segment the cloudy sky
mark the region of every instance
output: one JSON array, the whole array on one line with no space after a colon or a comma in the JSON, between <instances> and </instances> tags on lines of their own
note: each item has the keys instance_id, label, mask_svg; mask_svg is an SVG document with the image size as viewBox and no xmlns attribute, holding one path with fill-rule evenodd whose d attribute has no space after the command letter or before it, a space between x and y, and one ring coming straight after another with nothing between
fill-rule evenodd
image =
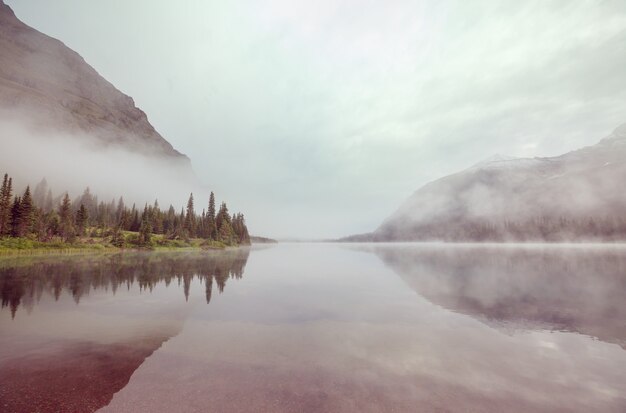
<instances>
[{"instance_id":1,"label":"cloudy sky","mask_svg":"<svg viewBox=\"0 0 626 413\"><path fill-rule=\"evenodd\" d=\"M626 120L626 1L590 1L495 1L238 0L222 1L108 0L6 0L22 21L64 42L140 106L163 136L191 159L198 176L236 209L245 212L253 234L280 237L333 237L372 230L416 189L429 181L467 167L496 153L513 156L551 156L597 142Z\"/></svg>"}]
</instances>

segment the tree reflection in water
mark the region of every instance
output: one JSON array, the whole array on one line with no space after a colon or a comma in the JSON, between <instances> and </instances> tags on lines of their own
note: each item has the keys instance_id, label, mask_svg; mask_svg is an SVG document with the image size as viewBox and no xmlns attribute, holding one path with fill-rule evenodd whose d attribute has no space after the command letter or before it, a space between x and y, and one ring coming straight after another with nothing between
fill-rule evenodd
<instances>
[{"instance_id":1,"label":"tree reflection in water","mask_svg":"<svg viewBox=\"0 0 626 413\"><path fill-rule=\"evenodd\" d=\"M167 287L174 280L182 287L186 300L189 296L191 282L196 278L205 284L206 292L206 302L210 303L214 281L221 294L229 278L240 279L243 275L249 252L248 248L241 248L231 250L201 253L139 253L93 256L83 256L10 259L0 263L0 292L2 303L2 308L9 307L13 318L21 304L31 311L44 293L50 294L58 300L63 291L69 292L77 303L92 290L105 290L115 294L119 288L129 288L136 283L143 290L151 291L157 284L164 283Z\"/></svg>"},{"instance_id":2,"label":"tree reflection in water","mask_svg":"<svg viewBox=\"0 0 626 413\"><path fill-rule=\"evenodd\" d=\"M163 344L180 333L185 318L180 306L189 307L185 302L173 303L169 298L158 306L148 303L136 303L135 314L122 316L105 313L106 317L87 312L77 311L67 314L43 305L41 311L26 319L16 320L15 315L19 308L26 308L29 314L46 294L58 301L68 292L78 305L82 298L96 291L114 295L118 292L117 303L122 293L138 284L140 291L151 291L160 283L168 286L174 281L183 289L184 297L188 300L193 279L198 279L206 286L206 303L210 302L214 282L222 293L229 278L242 278L250 250L242 249L206 252L134 253L110 255L5 259L0 262L0 290L3 311L8 307L12 318L5 327L11 327L11 333L0 334L0 410L15 412L51 412L68 411L93 412L109 404L114 394L126 386L135 370ZM128 292L131 300L136 299L136 292Z\"/></svg>"}]
</instances>

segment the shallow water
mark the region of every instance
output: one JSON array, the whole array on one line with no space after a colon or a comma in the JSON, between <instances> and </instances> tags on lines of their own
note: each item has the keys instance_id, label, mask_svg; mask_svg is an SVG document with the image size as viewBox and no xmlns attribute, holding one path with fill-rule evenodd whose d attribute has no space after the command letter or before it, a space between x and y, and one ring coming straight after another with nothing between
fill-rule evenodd
<instances>
[{"instance_id":1,"label":"shallow water","mask_svg":"<svg viewBox=\"0 0 626 413\"><path fill-rule=\"evenodd\" d=\"M458 412L622 412L626 411L626 248L589 246L497 246L393 244L283 244L220 252L138 253L119 255L0 259L0 411L205 412Z\"/></svg>"}]
</instances>

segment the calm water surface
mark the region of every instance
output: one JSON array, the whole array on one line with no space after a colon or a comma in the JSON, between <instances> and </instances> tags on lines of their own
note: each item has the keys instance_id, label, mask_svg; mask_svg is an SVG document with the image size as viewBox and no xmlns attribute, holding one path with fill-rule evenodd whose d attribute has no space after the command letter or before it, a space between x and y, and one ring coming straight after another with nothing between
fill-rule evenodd
<instances>
[{"instance_id":1,"label":"calm water surface","mask_svg":"<svg viewBox=\"0 0 626 413\"><path fill-rule=\"evenodd\" d=\"M571 246L491 246L282 244L220 252L133 253L120 255L0 259L0 411L5 412L587 412L626 412L626 247Z\"/></svg>"}]
</instances>

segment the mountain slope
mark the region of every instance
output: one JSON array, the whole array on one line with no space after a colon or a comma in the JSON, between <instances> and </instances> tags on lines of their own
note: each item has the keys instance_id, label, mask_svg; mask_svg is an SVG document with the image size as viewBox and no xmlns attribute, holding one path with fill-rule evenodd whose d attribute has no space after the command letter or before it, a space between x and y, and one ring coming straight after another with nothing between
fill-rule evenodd
<instances>
[{"instance_id":1,"label":"mountain slope","mask_svg":"<svg viewBox=\"0 0 626 413\"><path fill-rule=\"evenodd\" d=\"M0 99L0 120L18 122L37 134L55 132L87 137L93 140L89 145L117 146L146 155L162 157L189 165L189 159L174 149L149 123L145 113L136 107L132 99L118 90L102 77L77 54L62 43L37 31L18 20L12 10L0 0Z\"/></svg>"},{"instance_id":2,"label":"mountain slope","mask_svg":"<svg viewBox=\"0 0 626 413\"><path fill-rule=\"evenodd\" d=\"M597 144L556 157L525 159L497 159L480 163L468 169L432 182L419 189L373 233L349 238L353 240L437 240L460 241L544 240L605 239L623 238L626 234L626 194L621 187L626 178L626 123Z\"/></svg>"}]
</instances>

